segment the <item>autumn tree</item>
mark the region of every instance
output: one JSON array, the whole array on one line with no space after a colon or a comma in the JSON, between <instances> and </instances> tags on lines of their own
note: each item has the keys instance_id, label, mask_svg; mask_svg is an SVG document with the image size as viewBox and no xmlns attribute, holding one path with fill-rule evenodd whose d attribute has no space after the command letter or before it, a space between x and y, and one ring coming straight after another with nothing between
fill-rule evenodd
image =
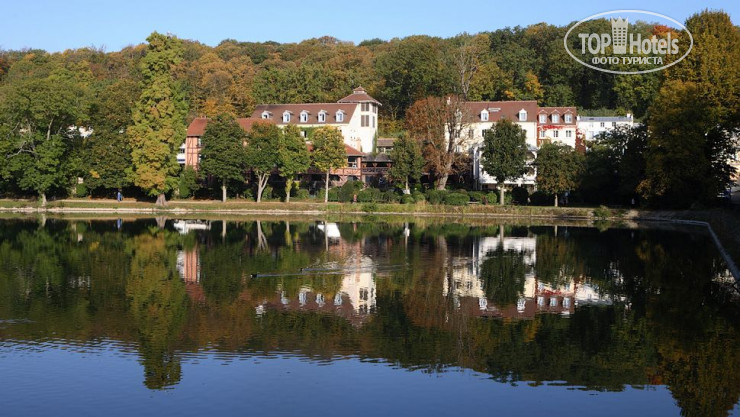
<instances>
[{"instance_id":1,"label":"autumn tree","mask_svg":"<svg viewBox=\"0 0 740 417\"><path fill-rule=\"evenodd\" d=\"M270 176L277 167L279 162L279 153L275 151L281 138L282 133L279 127L272 123L259 121L253 125L248 137L245 159L248 167L257 178L257 191L256 198L257 202L261 202L261 198Z\"/></svg>"},{"instance_id":2,"label":"autumn tree","mask_svg":"<svg viewBox=\"0 0 740 417\"><path fill-rule=\"evenodd\" d=\"M132 150L132 161L134 184L140 187L151 196L157 196L157 205L166 205L166 193L175 187L179 166L176 159L177 148L184 140L186 131L184 122L187 111L187 105L180 93L173 77L174 68L182 61L182 47L179 39L154 32L146 39L149 43L145 57L141 61L139 67L143 77L141 94L133 112L133 123L127 131Z\"/></svg>"},{"instance_id":3,"label":"autumn tree","mask_svg":"<svg viewBox=\"0 0 740 417\"><path fill-rule=\"evenodd\" d=\"M227 200L227 182L232 181L244 181L244 175L246 168L246 158L244 144L246 140L246 133L239 125L234 118L227 114L221 114L207 124L205 131L201 139L202 145L200 167L203 174L212 176L221 181L222 195L222 203Z\"/></svg>"},{"instance_id":4,"label":"autumn tree","mask_svg":"<svg viewBox=\"0 0 740 417\"><path fill-rule=\"evenodd\" d=\"M466 33L453 38L454 46L450 51L448 58L456 72L456 91L464 100L468 100L471 83L473 79L484 63L490 43L489 37L485 34L470 35Z\"/></svg>"},{"instance_id":5,"label":"autumn tree","mask_svg":"<svg viewBox=\"0 0 740 417\"><path fill-rule=\"evenodd\" d=\"M469 109L459 97L451 96L446 98L430 97L417 101L412 105L407 114L407 127L412 139L416 140L421 144L427 170L434 176L437 189L441 190L445 188L449 176L459 171L461 167L468 159L464 152L470 141L469 128L473 118Z\"/></svg>"},{"instance_id":6,"label":"autumn tree","mask_svg":"<svg viewBox=\"0 0 740 417\"><path fill-rule=\"evenodd\" d=\"M538 189L554 195L554 206L558 207L558 194L577 188L582 168L582 156L569 146L557 142L553 144L549 143L544 144L539 151L535 163L537 170L536 182Z\"/></svg>"},{"instance_id":7,"label":"autumn tree","mask_svg":"<svg viewBox=\"0 0 740 417\"><path fill-rule=\"evenodd\" d=\"M481 166L489 175L496 179L500 193L500 203L504 205L505 181L515 180L526 172L526 160L527 152L526 135L520 126L505 118L495 124L485 132L481 160Z\"/></svg>"},{"instance_id":8,"label":"autumn tree","mask_svg":"<svg viewBox=\"0 0 740 417\"><path fill-rule=\"evenodd\" d=\"M328 202L329 179L331 170L346 166L347 162L347 158L342 135L336 128L326 126L316 129L313 133L311 137L313 148L311 155L311 160L312 164L316 169L325 173L325 203Z\"/></svg>"},{"instance_id":9,"label":"autumn tree","mask_svg":"<svg viewBox=\"0 0 740 417\"><path fill-rule=\"evenodd\" d=\"M404 193L410 194L409 183L410 180L419 181L422 171L424 165L424 161L419 144L420 143L404 135L394 141L392 150L389 155L392 163L389 173L391 178L402 181L404 185Z\"/></svg>"},{"instance_id":10,"label":"autumn tree","mask_svg":"<svg viewBox=\"0 0 740 417\"><path fill-rule=\"evenodd\" d=\"M281 174L285 179L285 183L286 202L290 202L290 193L297 174L307 172L311 162L307 146L299 128L295 125L289 124L283 131L278 144L278 167Z\"/></svg>"}]
</instances>

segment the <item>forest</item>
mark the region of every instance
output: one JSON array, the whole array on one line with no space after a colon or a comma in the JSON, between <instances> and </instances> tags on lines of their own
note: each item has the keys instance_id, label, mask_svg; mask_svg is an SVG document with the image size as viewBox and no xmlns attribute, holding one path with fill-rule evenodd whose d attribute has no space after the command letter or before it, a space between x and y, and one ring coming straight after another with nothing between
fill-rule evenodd
<instances>
[{"instance_id":1,"label":"forest","mask_svg":"<svg viewBox=\"0 0 740 417\"><path fill-rule=\"evenodd\" d=\"M106 192L134 185L150 196L172 194L181 171L171 155L182 142L187 124L197 116L247 117L258 103L334 102L360 85L383 104L379 120L380 136L401 136L406 130L406 112L416 101L453 94L465 100L535 100L542 106L578 106L580 114L613 115L632 113L651 128L644 151L645 170L631 191L658 205L687 205L708 198L726 185L732 172L726 162L735 149L733 134L737 132L739 121L738 84L740 53L738 29L725 12L704 10L689 18L685 24L694 37L694 49L686 59L665 71L634 75L616 75L590 70L569 58L562 43L568 27L543 23L444 38L421 35L389 40L371 39L355 44L327 36L295 43L253 42L226 39L213 48L198 42L154 33L143 43L112 52L89 47L52 54L42 50L0 51L0 153L4 155L0 171L0 194L6 196L65 196L97 190ZM647 36L663 35L671 28L638 21L634 30ZM594 30L605 30L608 20L591 21ZM85 187L76 187L81 177Z\"/></svg>"}]
</instances>

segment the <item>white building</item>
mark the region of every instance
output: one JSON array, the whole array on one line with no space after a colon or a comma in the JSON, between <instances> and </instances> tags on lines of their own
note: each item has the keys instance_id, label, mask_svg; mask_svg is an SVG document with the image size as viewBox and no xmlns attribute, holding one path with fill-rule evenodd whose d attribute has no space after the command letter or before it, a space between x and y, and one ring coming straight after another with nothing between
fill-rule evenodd
<instances>
[{"instance_id":1,"label":"white building","mask_svg":"<svg viewBox=\"0 0 740 417\"><path fill-rule=\"evenodd\" d=\"M591 116L577 116L577 129L582 132L585 140L593 140L600 134L614 129L619 126L629 127L630 128L635 125L632 114L628 114L625 116L603 117Z\"/></svg>"},{"instance_id":2,"label":"white building","mask_svg":"<svg viewBox=\"0 0 740 417\"><path fill-rule=\"evenodd\" d=\"M577 146L577 121L578 119L576 107L539 107L537 114L537 124L538 128L537 137L537 145L538 147L545 143L550 143L559 142L569 146L575 149Z\"/></svg>"}]
</instances>

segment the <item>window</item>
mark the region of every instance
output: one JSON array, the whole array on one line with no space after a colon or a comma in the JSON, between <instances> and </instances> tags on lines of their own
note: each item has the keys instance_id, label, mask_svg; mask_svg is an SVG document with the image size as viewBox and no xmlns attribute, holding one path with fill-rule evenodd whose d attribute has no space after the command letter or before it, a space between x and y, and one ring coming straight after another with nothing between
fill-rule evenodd
<instances>
[{"instance_id":1,"label":"window","mask_svg":"<svg viewBox=\"0 0 740 417\"><path fill-rule=\"evenodd\" d=\"M301 123L305 123L308 122L308 112L304 110L300 114L300 121Z\"/></svg>"},{"instance_id":2,"label":"window","mask_svg":"<svg viewBox=\"0 0 740 417\"><path fill-rule=\"evenodd\" d=\"M336 121L339 122L343 122L344 120L344 112L340 110L336 112Z\"/></svg>"},{"instance_id":3,"label":"window","mask_svg":"<svg viewBox=\"0 0 740 417\"><path fill-rule=\"evenodd\" d=\"M481 111L481 120L484 121L488 121L489 119L489 115L488 111L484 109L485 110Z\"/></svg>"},{"instance_id":4,"label":"window","mask_svg":"<svg viewBox=\"0 0 740 417\"><path fill-rule=\"evenodd\" d=\"M545 129L541 129L543 130L540 130L540 138L545 138Z\"/></svg>"},{"instance_id":5,"label":"window","mask_svg":"<svg viewBox=\"0 0 740 417\"><path fill-rule=\"evenodd\" d=\"M366 103L361 103L361 111L366 112L364 111L369 111L369 104L371 103L364 102Z\"/></svg>"},{"instance_id":6,"label":"window","mask_svg":"<svg viewBox=\"0 0 740 417\"><path fill-rule=\"evenodd\" d=\"M572 136L572 132L571 130L567 130L565 131L566 137L567 138L571 138Z\"/></svg>"},{"instance_id":7,"label":"window","mask_svg":"<svg viewBox=\"0 0 740 417\"><path fill-rule=\"evenodd\" d=\"M572 115L570 114L566 114L564 117L565 124L566 123L572 123Z\"/></svg>"},{"instance_id":8,"label":"window","mask_svg":"<svg viewBox=\"0 0 740 417\"><path fill-rule=\"evenodd\" d=\"M540 114L539 117L539 123L543 123L542 124L546 123L547 119L547 115L545 114Z\"/></svg>"},{"instance_id":9,"label":"window","mask_svg":"<svg viewBox=\"0 0 740 417\"><path fill-rule=\"evenodd\" d=\"M373 111L376 115L378 112L378 108L377 104L373 104L372 107L373 107Z\"/></svg>"},{"instance_id":10,"label":"window","mask_svg":"<svg viewBox=\"0 0 740 417\"><path fill-rule=\"evenodd\" d=\"M322 110L318 115L318 122L321 123L325 123L326 121L326 112Z\"/></svg>"},{"instance_id":11,"label":"window","mask_svg":"<svg viewBox=\"0 0 740 417\"><path fill-rule=\"evenodd\" d=\"M612 127L616 127L616 122L612 122Z\"/></svg>"},{"instance_id":12,"label":"window","mask_svg":"<svg viewBox=\"0 0 740 417\"><path fill-rule=\"evenodd\" d=\"M367 115L362 115L361 118L361 127L368 127L369 125L369 116Z\"/></svg>"},{"instance_id":13,"label":"window","mask_svg":"<svg viewBox=\"0 0 740 417\"><path fill-rule=\"evenodd\" d=\"M603 127L601 128L605 127L605 123L603 122L601 122L600 125L600 127Z\"/></svg>"},{"instance_id":14,"label":"window","mask_svg":"<svg viewBox=\"0 0 740 417\"><path fill-rule=\"evenodd\" d=\"M554 138L558 138L559 136L559 132L558 130L554 130L553 132L553 136Z\"/></svg>"},{"instance_id":15,"label":"window","mask_svg":"<svg viewBox=\"0 0 740 417\"><path fill-rule=\"evenodd\" d=\"M527 113L524 109L520 110L518 117L519 117L519 121L526 121L527 119Z\"/></svg>"},{"instance_id":16,"label":"window","mask_svg":"<svg viewBox=\"0 0 740 417\"><path fill-rule=\"evenodd\" d=\"M282 119L283 123L289 123L291 120L291 116L290 112L286 111L283 114Z\"/></svg>"},{"instance_id":17,"label":"window","mask_svg":"<svg viewBox=\"0 0 740 417\"><path fill-rule=\"evenodd\" d=\"M374 128L376 127L376 120L375 116L372 116L372 123L371 127Z\"/></svg>"},{"instance_id":18,"label":"window","mask_svg":"<svg viewBox=\"0 0 740 417\"><path fill-rule=\"evenodd\" d=\"M271 115L268 111L263 111L262 115L261 113L261 118L264 119L268 119L272 116Z\"/></svg>"},{"instance_id":19,"label":"window","mask_svg":"<svg viewBox=\"0 0 740 417\"><path fill-rule=\"evenodd\" d=\"M483 138L485 138L488 133L491 130L489 129L483 129L481 133Z\"/></svg>"},{"instance_id":20,"label":"window","mask_svg":"<svg viewBox=\"0 0 740 417\"><path fill-rule=\"evenodd\" d=\"M202 147L202 141L201 137L198 137L197 144L198 147Z\"/></svg>"},{"instance_id":21,"label":"window","mask_svg":"<svg viewBox=\"0 0 740 417\"><path fill-rule=\"evenodd\" d=\"M559 123L560 119L559 120L559 115L557 114L553 114L552 117L552 122L555 123Z\"/></svg>"}]
</instances>

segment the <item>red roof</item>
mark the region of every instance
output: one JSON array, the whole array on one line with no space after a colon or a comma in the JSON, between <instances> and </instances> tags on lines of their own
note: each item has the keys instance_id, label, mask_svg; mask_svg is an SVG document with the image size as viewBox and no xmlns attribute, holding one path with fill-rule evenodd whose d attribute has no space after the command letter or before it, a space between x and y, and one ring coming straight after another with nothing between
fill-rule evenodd
<instances>
[{"instance_id":1,"label":"red roof","mask_svg":"<svg viewBox=\"0 0 740 417\"><path fill-rule=\"evenodd\" d=\"M188 127L187 132L187 137L194 136L198 137L202 136L210 119L203 117L198 117L193 120ZM264 120L252 118L237 118L236 120L240 127L247 132L251 130L252 126L255 122L259 121L267 123L272 123L272 120Z\"/></svg>"},{"instance_id":2,"label":"red roof","mask_svg":"<svg viewBox=\"0 0 740 417\"><path fill-rule=\"evenodd\" d=\"M347 156L365 156L365 154L357 149L345 144L344 146L345 148L345 152ZM313 146L310 142L307 146L309 152L313 151Z\"/></svg>"},{"instance_id":3,"label":"red roof","mask_svg":"<svg viewBox=\"0 0 740 417\"><path fill-rule=\"evenodd\" d=\"M465 102L464 104L469 110L475 122L484 122L481 117L483 110L488 110L488 122L496 122L502 118L506 118L513 121L519 121L519 111L524 110L528 113L525 122L536 122L537 108L537 101L481 101L479 102Z\"/></svg>"},{"instance_id":4,"label":"red roof","mask_svg":"<svg viewBox=\"0 0 740 417\"><path fill-rule=\"evenodd\" d=\"M304 103L300 104L265 104L257 105L255 110L252 114L251 118L255 119L270 120L279 125L294 124L299 125L334 124L348 124L357 108L357 104L347 103ZM283 114L286 112L290 113L291 117L288 123L283 123ZM344 112L343 121L340 122L336 120L336 115L338 111ZM307 122L301 122L300 114L305 111L307 114ZM319 122L319 115L322 111L326 113L324 122ZM269 119L262 119L264 111L268 113Z\"/></svg>"},{"instance_id":5,"label":"red roof","mask_svg":"<svg viewBox=\"0 0 740 417\"><path fill-rule=\"evenodd\" d=\"M577 107L540 107L539 110L537 120L539 124L539 115L542 114L546 115L547 119L545 123L549 124L562 125L564 124L575 125L577 120ZM572 115L570 123L565 123L565 119L564 115L568 114ZM559 115L558 122L553 122L552 117L553 113Z\"/></svg>"},{"instance_id":6,"label":"red roof","mask_svg":"<svg viewBox=\"0 0 740 417\"><path fill-rule=\"evenodd\" d=\"M366 90L360 86L353 90L352 94L343 98L338 101L338 103L353 103L372 102L377 104L382 106L382 104L367 94Z\"/></svg>"}]
</instances>

